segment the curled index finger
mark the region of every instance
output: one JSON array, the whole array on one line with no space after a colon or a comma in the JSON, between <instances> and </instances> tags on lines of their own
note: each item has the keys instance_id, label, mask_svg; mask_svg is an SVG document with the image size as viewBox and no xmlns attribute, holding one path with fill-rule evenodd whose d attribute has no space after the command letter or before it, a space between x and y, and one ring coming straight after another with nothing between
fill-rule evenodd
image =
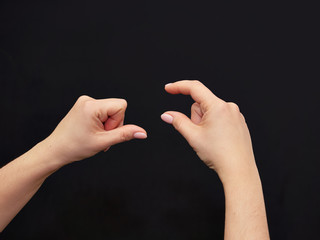
<instances>
[{"instance_id":1,"label":"curled index finger","mask_svg":"<svg viewBox=\"0 0 320 240\"><path fill-rule=\"evenodd\" d=\"M179 94L190 95L193 99L194 101L199 103L200 104L206 103L214 101L219 101L220 99L216 96L203 84L199 81L195 80L184 80L173 83L165 85L165 89L168 93L173 94Z\"/></svg>"},{"instance_id":2,"label":"curled index finger","mask_svg":"<svg viewBox=\"0 0 320 240\"><path fill-rule=\"evenodd\" d=\"M109 99L102 99L96 100L96 107L98 112L99 118L102 122L113 120L118 124L120 124L123 120L127 104L126 100L122 99L111 98Z\"/></svg>"}]
</instances>

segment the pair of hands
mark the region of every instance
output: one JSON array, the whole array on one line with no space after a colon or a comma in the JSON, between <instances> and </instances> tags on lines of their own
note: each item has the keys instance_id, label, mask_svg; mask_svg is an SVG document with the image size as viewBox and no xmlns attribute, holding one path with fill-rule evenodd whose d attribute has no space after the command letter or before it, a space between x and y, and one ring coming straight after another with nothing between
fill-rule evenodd
<instances>
[{"instance_id":1,"label":"pair of hands","mask_svg":"<svg viewBox=\"0 0 320 240\"><path fill-rule=\"evenodd\" d=\"M195 102L191 108L191 119L179 112L169 111L161 115L162 120L174 126L176 130L180 132L204 163L210 168L215 170L222 180L228 176L255 166L254 154L253 153L250 134L243 116L240 112L238 106L233 103L228 103L217 97L206 87L200 81L193 81L185 80L165 85L165 90L171 94L179 94L190 95ZM108 150L112 145L136 138L143 139L147 137L146 131L141 127L134 125L123 125L127 104L125 100L121 99L110 99L96 100L87 96L81 96L69 112L52 133L46 140L55 153L62 166L69 163L87 158L94 155L99 152Z\"/></svg>"}]
</instances>

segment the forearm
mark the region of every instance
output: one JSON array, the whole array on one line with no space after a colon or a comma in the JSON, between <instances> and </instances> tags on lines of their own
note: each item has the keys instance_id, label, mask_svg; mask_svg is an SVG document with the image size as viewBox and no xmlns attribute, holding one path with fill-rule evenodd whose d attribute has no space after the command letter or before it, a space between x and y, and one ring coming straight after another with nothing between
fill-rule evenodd
<instances>
[{"instance_id":1,"label":"forearm","mask_svg":"<svg viewBox=\"0 0 320 240\"><path fill-rule=\"evenodd\" d=\"M133 124L123 125L127 102L123 99L103 99L97 100L87 96L81 96L67 114L48 138L38 144L29 151L4 167L0 171L0 233L31 198L40 187L46 178L51 174L63 166L72 162L77 161L93 156L99 152L107 149L111 146L134 138L143 139L147 137L146 131L142 128Z\"/></svg>"},{"instance_id":2,"label":"forearm","mask_svg":"<svg viewBox=\"0 0 320 240\"><path fill-rule=\"evenodd\" d=\"M50 145L47 141L43 141L24 154L0 169L0 233L32 197L40 187L46 178L62 166L54 159L54 155Z\"/></svg>"},{"instance_id":3,"label":"forearm","mask_svg":"<svg viewBox=\"0 0 320 240\"><path fill-rule=\"evenodd\" d=\"M191 105L191 117L189 118L180 112L172 111L168 111L160 116L166 122L173 125L185 138L198 155L201 160L210 168L217 172L223 184L225 193L226 205L225 228L225 239L229 240L238 239L269 239L267 222L261 182L253 154L252 144L249 130L245 118L241 112L238 105L232 102L226 102L219 98L199 81L191 81L185 80L165 85L165 88L168 93L190 95L195 102Z\"/></svg>"},{"instance_id":4,"label":"forearm","mask_svg":"<svg viewBox=\"0 0 320 240\"><path fill-rule=\"evenodd\" d=\"M264 201L262 187L258 171L255 165L247 169L229 174L228 179L223 179L222 181L224 186L226 207L225 224L225 240L242 239L269 239L269 235Z\"/></svg>"}]
</instances>

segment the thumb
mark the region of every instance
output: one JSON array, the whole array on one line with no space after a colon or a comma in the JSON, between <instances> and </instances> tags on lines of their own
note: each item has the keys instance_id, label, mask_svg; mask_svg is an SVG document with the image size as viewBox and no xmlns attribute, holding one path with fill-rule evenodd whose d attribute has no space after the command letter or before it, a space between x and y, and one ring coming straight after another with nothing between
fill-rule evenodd
<instances>
[{"instance_id":1,"label":"thumb","mask_svg":"<svg viewBox=\"0 0 320 240\"><path fill-rule=\"evenodd\" d=\"M170 111L166 112L161 115L161 119L166 122L173 125L176 130L189 142L192 139L193 135L196 131L197 125L196 125L185 115L179 112L173 111Z\"/></svg>"},{"instance_id":2,"label":"thumb","mask_svg":"<svg viewBox=\"0 0 320 240\"><path fill-rule=\"evenodd\" d=\"M126 125L113 129L114 130L105 131L100 135L102 146L103 144L104 149L116 144L134 139L143 139L147 138L147 136L146 131L142 128L138 126L129 124L131 125Z\"/></svg>"}]
</instances>

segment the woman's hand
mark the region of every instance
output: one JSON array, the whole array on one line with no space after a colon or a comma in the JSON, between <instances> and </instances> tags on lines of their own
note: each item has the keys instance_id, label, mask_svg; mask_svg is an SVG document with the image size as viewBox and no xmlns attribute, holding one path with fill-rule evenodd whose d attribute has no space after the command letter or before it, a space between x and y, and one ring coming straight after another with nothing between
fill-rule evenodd
<instances>
[{"instance_id":1,"label":"woman's hand","mask_svg":"<svg viewBox=\"0 0 320 240\"><path fill-rule=\"evenodd\" d=\"M204 163L217 172L223 184L225 195L226 206L225 223L225 239L269 239L268 227L261 183L257 167L256 166L249 132L244 118L236 104L225 102L214 95L211 91L198 81L181 81L167 85L165 88L168 93L191 95L195 102L191 108L191 120L182 113L170 111L165 113L161 116L164 121L170 123L182 134L197 153Z\"/></svg>"},{"instance_id":2,"label":"woman's hand","mask_svg":"<svg viewBox=\"0 0 320 240\"><path fill-rule=\"evenodd\" d=\"M109 99L97 100L87 96L81 96L69 112L59 124L50 136L45 140L61 163L63 165L90 157L101 151L106 151L113 145L136 138L143 139L147 137L146 132L143 128L135 125L123 125L127 103L124 99Z\"/></svg>"},{"instance_id":3,"label":"woman's hand","mask_svg":"<svg viewBox=\"0 0 320 240\"><path fill-rule=\"evenodd\" d=\"M37 191L47 177L66 164L92 156L102 150L106 150L112 145L135 138L146 138L146 131L140 127L133 125L127 125L123 126L124 117L127 104L125 100L121 99L112 99L96 100L87 96L82 96L77 101L70 111L59 124L50 136L35 146L29 151L0 169L0 206L0 233Z\"/></svg>"},{"instance_id":4,"label":"woman's hand","mask_svg":"<svg viewBox=\"0 0 320 240\"><path fill-rule=\"evenodd\" d=\"M193 81L185 80L165 85L165 90L171 94L179 94L190 95L195 102L191 108L191 119L179 112L169 111L160 116L164 121L171 124L183 135L194 150L207 166L215 170L222 179L226 176L230 176L236 172L243 171L256 166L255 164L250 135L245 120L238 107L235 103L228 103L217 97L206 87L200 81Z\"/></svg>"}]
</instances>

